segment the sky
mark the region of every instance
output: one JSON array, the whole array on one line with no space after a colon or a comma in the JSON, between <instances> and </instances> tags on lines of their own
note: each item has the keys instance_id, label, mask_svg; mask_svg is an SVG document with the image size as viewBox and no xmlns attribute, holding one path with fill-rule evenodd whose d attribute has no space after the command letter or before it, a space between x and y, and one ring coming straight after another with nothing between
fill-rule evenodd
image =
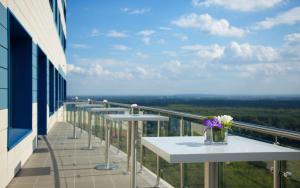
<instances>
[{"instance_id":1,"label":"sky","mask_svg":"<svg viewBox=\"0 0 300 188\"><path fill-rule=\"evenodd\" d=\"M72 0L67 2L67 27L68 95L158 95L181 94L218 94L222 95L239 94L253 95L300 94L300 1L295 0L164 0Z\"/></svg>"}]
</instances>

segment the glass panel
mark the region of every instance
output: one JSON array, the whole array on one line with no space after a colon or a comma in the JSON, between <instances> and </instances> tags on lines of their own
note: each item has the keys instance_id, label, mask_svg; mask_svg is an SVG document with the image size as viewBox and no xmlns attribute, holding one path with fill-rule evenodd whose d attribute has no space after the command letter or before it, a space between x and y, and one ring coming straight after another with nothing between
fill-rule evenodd
<instances>
[{"instance_id":1,"label":"glass panel","mask_svg":"<svg viewBox=\"0 0 300 188\"><path fill-rule=\"evenodd\" d=\"M291 173L289 177L289 174L286 174L286 176L283 176L282 180L284 188L299 188L300 186L300 161L287 161L282 164L283 169L283 172L289 172Z\"/></svg>"},{"instance_id":2,"label":"glass panel","mask_svg":"<svg viewBox=\"0 0 300 188\"><path fill-rule=\"evenodd\" d=\"M193 187L197 188L204 187L204 163L192 163L190 164L184 164L184 186L186 187L193 188ZM188 134L184 134L186 135L193 136L199 136L203 135L204 129L204 127L200 124L196 122L188 121L186 120L185 122L184 120L185 130L189 130L184 132Z\"/></svg>"},{"instance_id":3,"label":"glass panel","mask_svg":"<svg viewBox=\"0 0 300 188\"><path fill-rule=\"evenodd\" d=\"M220 163L220 169L221 167L220 174L221 172L220 179L220 183L222 188L242 187L247 188L259 187L260 188L269 188L273 186L273 176L271 172L271 169L273 162L266 162L260 161L258 162L236 162Z\"/></svg>"}]
</instances>

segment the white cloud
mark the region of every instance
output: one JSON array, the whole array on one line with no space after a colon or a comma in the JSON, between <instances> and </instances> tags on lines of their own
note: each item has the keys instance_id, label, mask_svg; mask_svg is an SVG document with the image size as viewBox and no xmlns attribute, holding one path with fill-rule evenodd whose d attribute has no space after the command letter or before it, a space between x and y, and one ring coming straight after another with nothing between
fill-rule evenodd
<instances>
[{"instance_id":1,"label":"white cloud","mask_svg":"<svg viewBox=\"0 0 300 188\"><path fill-rule=\"evenodd\" d=\"M107 37L116 38L125 38L129 36L124 32L114 30L110 30L107 34Z\"/></svg>"},{"instance_id":2,"label":"white cloud","mask_svg":"<svg viewBox=\"0 0 300 188\"><path fill-rule=\"evenodd\" d=\"M140 14L144 14L151 11L151 9L147 8L134 8L136 9L128 8L121 8L121 11L126 13L129 14L136 14L134 15Z\"/></svg>"},{"instance_id":3,"label":"white cloud","mask_svg":"<svg viewBox=\"0 0 300 188\"><path fill-rule=\"evenodd\" d=\"M148 37L154 34L156 32L153 30L141 30L143 31L139 31L137 34L144 37Z\"/></svg>"},{"instance_id":4,"label":"white cloud","mask_svg":"<svg viewBox=\"0 0 300 188\"><path fill-rule=\"evenodd\" d=\"M224 54L225 48L217 44L213 44L213 45L206 46L202 45L192 45L182 46L181 49L185 51L190 51L195 53L196 55L204 60L209 60L209 61L213 60L217 60L222 58Z\"/></svg>"},{"instance_id":5,"label":"white cloud","mask_svg":"<svg viewBox=\"0 0 300 188\"><path fill-rule=\"evenodd\" d=\"M165 27L164 26L157 28L163 31L169 31L173 29L169 27Z\"/></svg>"},{"instance_id":6,"label":"white cloud","mask_svg":"<svg viewBox=\"0 0 300 188\"><path fill-rule=\"evenodd\" d=\"M282 25L293 25L298 22L300 21L300 7L295 7L274 17L266 18L265 20L261 21L256 24L255 29L269 29L275 26Z\"/></svg>"},{"instance_id":7,"label":"white cloud","mask_svg":"<svg viewBox=\"0 0 300 188\"><path fill-rule=\"evenodd\" d=\"M149 45L150 44L150 40L152 40L148 37L144 37L143 39L142 37L142 41L143 41L145 45Z\"/></svg>"},{"instance_id":8,"label":"white cloud","mask_svg":"<svg viewBox=\"0 0 300 188\"><path fill-rule=\"evenodd\" d=\"M179 40L183 41L183 42L188 40L189 39L188 36L181 34L176 33L176 34L173 35L179 39Z\"/></svg>"},{"instance_id":9,"label":"white cloud","mask_svg":"<svg viewBox=\"0 0 300 188\"><path fill-rule=\"evenodd\" d=\"M72 47L76 49L87 49L90 47L88 45L80 43L76 43L72 44Z\"/></svg>"},{"instance_id":10,"label":"white cloud","mask_svg":"<svg viewBox=\"0 0 300 188\"><path fill-rule=\"evenodd\" d=\"M163 51L162 53L165 55L172 57L176 57L177 55L178 54L174 51Z\"/></svg>"},{"instance_id":11,"label":"white cloud","mask_svg":"<svg viewBox=\"0 0 300 188\"><path fill-rule=\"evenodd\" d=\"M129 47L125 45L117 44L118 45L114 45L111 47L115 50L122 51L127 51L131 49Z\"/></svg>"},{"instance_id":12,"label":"white cloud","mask_svg":"<svg viewBox=\"0 0 300 188\"><path fill-rule=\"evenodd\" d=\"M97 28L93 28L90 33L89 36L92 37L96 37L101 35L99 34L101 34Z\"/></svg>"},{"instance_id":13,"label":"white cloud","mask_svg":"<svg viewBox=\"0 0 300 188\"><path fill-rule=\"evenodd\" d=\"M137 52L136 55L137 57L141 59L145 59L149 58L149 55L146 54L141 52Z\"/></svg>"},{"instance_id":14,"label":"white cloud","mask_svg":"<svg viewBox=\"0 0 300 188\"><path fill-rule=\"evenodd\" d=\"M233 71L238 73L241 77L245 77L258 78L258 76L262 76L267 77L283 75L287 74L289 72L297 69L299 72L299 68L297 68L297 64L295 63L258 63L254 64L250 64L238 65L230 66L230 71Z\"/></svg>"},{"instance_id":15,"label":"white cloud","mask_svg":"<svg viewBox=\"0 0 300 188\"><path fill-rule=\"evenodd\" d=\"M246 31L242 29L230 25L230 23L225 19L218 19L220 20L215 19L208 14L205 14L199 15L195 13L192 13L188 15L182 15L179 19L172 21L172 23L179 27L184 28L191 28L200 29L201 31L208 32L209 34L227 37L241 37L245 35Z\"/></svg>"},{"instance_id":16,"label":"white cloud","mask_svg":"<svg viewBox=\"0 0 300 188\"><path fill-rule=\"evenodd\" d=\"M163 67L172 74L175 75L181 72L182 70L182 63L178 60L172 60L163 64Z\"/></svg>"},{"instance_id":17,"label":"white cloud","mask_svg":"<svg viewBox=\"0 0 300 188\"><path fill-rule=\"evenodd\" d=\"M300 33L293 33L286 35L284 38L284 43L282 48L281 51L282 56L283 56L287 59L291 59L299 61L300 59Z\"/></svg>"},{"instance_id":18,"label":"white cloud","mask_svg":"<svg viewBox=\"0 0 300 188\"><path fill-rule=\"evenodd\" d=\"M254 11L266 9L271 8L275 6L284 1L285 0L201 0L203 1L197 0L192 0L192 2L193 6L201 8L201 7L206 6L206 7L213 6L221 6L226 8L227 9L241 11Z\"/></svg>"},{"instance_id":19,"label":"white cloud","mask_svg":"<svg viewBox=\"0 0 300 188\"><path fill-rule=\"evenodd\" d=\"M67 64L67 72L71 74L74 73L84 73L84 69L83 69L80 67L73 64Z\"/></svg>"},{"instance_id":20,"label":"white cloud","mask_svg":"<svg viewBox=\"0 0 300 188\"><path fill-rule=\"evenodd\" d=\"M257 45L251 45L248 43L246 43L240 44L236 42L232 42L228 48L227 51L228 53L226 54L234 58L238 58L245 61L258 61L269 62L274 61L279 59L279 55L277 51L273 48L269 46Z\"/></svg>"}]
</instances>

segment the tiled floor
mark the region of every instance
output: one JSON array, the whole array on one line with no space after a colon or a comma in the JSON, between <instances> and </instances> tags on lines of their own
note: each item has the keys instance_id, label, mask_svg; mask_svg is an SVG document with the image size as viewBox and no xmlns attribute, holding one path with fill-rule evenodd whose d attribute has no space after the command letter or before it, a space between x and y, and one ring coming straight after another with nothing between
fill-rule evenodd
<instances>
[{"instance_id":1,"label":"tiled floor","mask_svg":"<svg viewBox=\"0 0 300 188\"><path fill-rule=\"evenodd\" d=\"M57 123L51 131L49 135L44 137L40 137L38 147L36 151L30 158L22 169L11 182L8 187L9 188L61 188L82 188L98 187L107 188L124 188L129 187L129 175L124 174L126 157L122 154L117 154L116 151L111 151L112 161L118 164L119 168L113 171L99 171L94 169L96 164L104 162L104 144L100 144L100 140L93 138L94 146L96 146L95 150L82 150L82 148L87 146L87 135L84 131L80 139L72 139L68 138L72 135L72 125L65 123ZM152 177L146 172L138 173L137 181L139 187L151 187L155 184Z\"/></svg>"}]
</instances>

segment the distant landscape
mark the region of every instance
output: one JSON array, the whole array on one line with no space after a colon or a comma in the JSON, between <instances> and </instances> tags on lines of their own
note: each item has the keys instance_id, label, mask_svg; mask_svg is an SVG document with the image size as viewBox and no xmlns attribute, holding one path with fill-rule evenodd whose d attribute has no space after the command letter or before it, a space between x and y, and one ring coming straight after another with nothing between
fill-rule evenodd
<instances>
[{"instance_id":1,"label":"distant landscape","mask_svg":"<svg viewBox=\"0 0 300 188\"><path fill-rule=\"evenodd\" d=\"M271 96L273 95L265 96L244 96L234 95L230 96L214 95L172 95L168 96L81 96L80 99L85 99L90 98L94 100L101 100L106 99L110 101L130 104L135 103L139 105L157 107L178 111L206 116L225 114L233 116L235 120L267 126L268 126L295 131L300 131L300 96Z\"/></svg>"}]
</instances>

